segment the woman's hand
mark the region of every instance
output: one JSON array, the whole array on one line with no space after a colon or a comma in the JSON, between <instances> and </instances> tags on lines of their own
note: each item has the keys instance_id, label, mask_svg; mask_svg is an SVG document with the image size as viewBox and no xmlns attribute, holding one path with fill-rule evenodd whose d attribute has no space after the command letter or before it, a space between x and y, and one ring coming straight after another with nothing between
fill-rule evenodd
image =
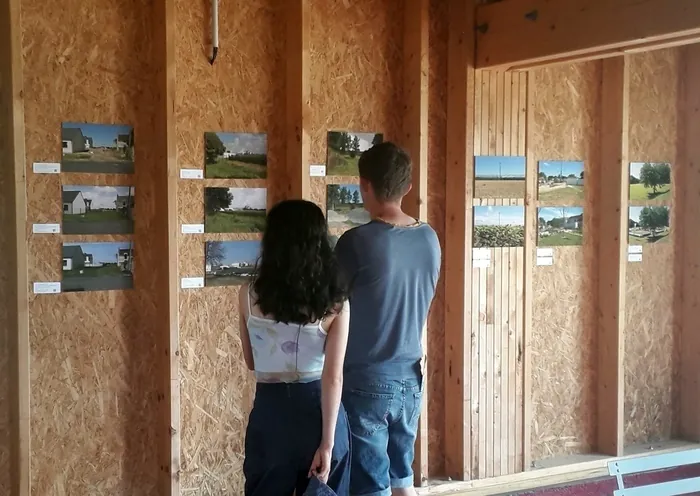
<instances>
[{"instance_id":1,"label":"woman's hand","mask_svg":"<svg viewBox=\"0 0 700 496\"><path fill-rule=\"evenodd\" d=\"M330 470L332 451L332 445L323 442L318 448L314 456L308 475L310 477L314 476L320 479L323 483L327 483Z\"/></svg>"}]
</instances>

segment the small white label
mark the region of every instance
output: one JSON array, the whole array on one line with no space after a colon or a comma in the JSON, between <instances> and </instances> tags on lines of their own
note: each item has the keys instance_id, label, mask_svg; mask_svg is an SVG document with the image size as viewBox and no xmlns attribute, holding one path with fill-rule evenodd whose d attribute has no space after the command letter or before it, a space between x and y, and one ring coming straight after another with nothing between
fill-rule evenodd
<instances>
[{"instance_id":1,"label":"small white label","mask_svg":"<svg viewBox=\"0 0 700 496\"><path fill-rule=\"evenodd\" d=\"M637 254L628 254L628 262L642 262L642 257L643 257L641 253Z\"/></svg>"},{"instance_id":2,"label":"small white label","mask_svg":"<svg viewBox=\"0 0 700 496\"><path fill-rule=\"evenodd\" d=\"M554 252L553 248L549 247L550 248L537 248L537 257L553 257L554 253Z\"/></svg>"},{"instance_id":3,"label":"small white label","mask_svg":"<svg viewBox=\"0 0 700 496\"><path fill-rule=\"evenodd\" d=\"M549 266L553 265L553 257L545 256L537 256L536 263L539 266Z\"/></svg>"},{"instance_id":4,"label":"small white label","mask_svg":"<svg viewBox=\"0 0 700 496\"><path fill-rule=\"evenodd\" d=\"M34 294L56 294L61 293L61 282L33 282L33 290Z\"/></svg>"},{"instance_id":5,"label":"small white label","mask_svg":"<svg viewBox=\"0 0 700 496\"><path fill-rule=\"evenodd\" d=\"M643 251L643 246L641 245L629 245L628 248L628 254L641 254Z\"/></svg>"},{"instance_id":6,"label":"small white label","mask_svg":"<svg viewBox=\"0 0 700 496\"><path fill-rule=\"evenodd\" d=\"M33 165L33 172L37 174L59 174L61 168L60 163L52 163L34 162Z\"/></svg>"},{"instance_id":7,"label":"small white label","mask_svg":"<svg viewBox=\"0 0 700 496\"><path fill-rule=\"evenodd\" d=\"M56 234L60 233L60 224L33 224L32 229L33 234Z\"/></svg>"},{"instance_id":8,"label":"small white label","mask_svg":"<svg viewBox=\"0 0 700 496\"><path fill-rule=\"evenodd\" d=\"M183 224L181 227L181 233L184 234L203 234L204 232L204 224Z\"/></svg>"},{"instance_id":9,"label":"small white label","mask_svg":"<svg viewBox=\"0 0 700 496\"><path fill-rule=\"evenodd\" d=\"M325 177L326 175L326 165L322 164L318 164L314 165L310 165L310 176L313 177Z\"/></svg>"},{"instance_id":10,"label":"small white label","mask_svg":"<svg viewBox=\"0 0 700 496\"><path fill-rule=\"evenodd\" d=\"M201 169L181 169L180 172L180 178L183 179L203 179L203 170Z\"/></svg>"},{"instance_id":11,"label":"small white label","mask_svg":"<svg viewBox=\"0 0 700 496\"><path fill-rule=\"evenodd\" d=\"M202 288L204 287L204 277L182 277L181 280L181 289Z\"/></svg>"},{"instance_id":12,"label":"small white label","mask_svg":"<svg viewBox=\"0 0 700 496\"><path fill-rule=\"evenodd\" d=\"M475 260L490 260L491 256L491 250L488 248L474 248L472 258Z\"/></svg>"},{"instance_id":13,"label":"small white label","mask_svg":"<svg viewBox=\"0 0 700 496\"><path fill-rule=\"evenodd\" d=\"M488 268L490 265L490 259L473 259L473 268Z\"/></svg>"}]
</instances>

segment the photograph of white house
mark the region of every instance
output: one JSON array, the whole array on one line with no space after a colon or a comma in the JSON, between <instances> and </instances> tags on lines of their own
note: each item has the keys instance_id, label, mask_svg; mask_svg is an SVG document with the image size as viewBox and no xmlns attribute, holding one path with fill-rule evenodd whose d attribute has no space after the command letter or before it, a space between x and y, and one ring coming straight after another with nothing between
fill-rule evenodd
<instances>
[{"instance_id":1,"label":"photograph of white house","mask_svg":"<svg viewBox=\"0 0 700 496\"><path fill-rule=\"evenodd\" d=\"M61 167L63 172L102 173L113 173L130 174L134 172L134 134L132 126L124 125L80 123L67 122L62 124L61 135L62 156Z\"/></svg>"},{"instance_id":2,"label":"photograph of white house","mask_svg":"<svg viewBox=\"0 0 700 496\"><path fill-rule=\"evenodd\" d=\"M61 287L62 292L93 291L128 289L133 288L133 248L131 242L97 242L91 243L82 242L78 243L64 243L62 250L62 271L63 277Z\"/></svg>"},{"instance_id":3,"label":"photograph of white house","mask_svg":"<svg viewBox=\"0 0 700 496\"><path fill-rule=\"evenodd\" d=\"M62 201L63 233L68 234L128 234L133 233L134 218L133 214L135 194L135 188L128 186L98 186L76 185L63 185L62 190Z\"/></svg>"},{"instance_id":4,"label":"photograph of white house","mask_svg":"<svg viewBox=\"0 0 700 496\"><path fill-rule=\"evenodd\" d=\"M584 220L582 207L540 207L538 210L538 246L556 246L579 245L583 245L583 230Z\"/></svg>"}]
</instances>

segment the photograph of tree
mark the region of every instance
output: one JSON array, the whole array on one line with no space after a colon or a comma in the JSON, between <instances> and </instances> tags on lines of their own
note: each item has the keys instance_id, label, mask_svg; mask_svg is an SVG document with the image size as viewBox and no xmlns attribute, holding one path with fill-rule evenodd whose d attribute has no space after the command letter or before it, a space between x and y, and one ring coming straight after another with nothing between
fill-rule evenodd
<instances>
[{"instance_id":1,"label":"photograph of tree","mask_svg":"<svg viewBox=\"0 0 700 496\"><path fill-rule=\"evenodd\" d=\"M239 133L217 132L205 132L205 178L224 178L255 179L267 177L267 138L265 133Z\"/></svg>"},{"instance_id":2,"label":"photograph of tree","mask_svg":"<svg viewBox=\"0 0 700 496\"><path fill-rule=\"evenodd\" d=\"M475 189L474 196L478 198L524 198L525 188L526 158L520 157L476 156L475 161Z\"/></svg>"},{"instance_id":3,"label":"photograph of tree","mask_svg":"<svg viewBox=\"0 0 700 496\"><path fill-rule=\"evenodd\" d=\"M370 148L370 147L383 141L383 135L379 133L361 133L337 131L329 131L327 138L327 176L359 176L358 161L361 153Z\"/></svg>"},{"instance_id":4,"label":"photograph of tree","mask_svg":"<svg viewBox=\"0 0 700 496\"><path fill-rule=\"evenodd\" d=\"M666 206L650 206L638 207L629 207L629 236L628 243L631 245L648 244L668 241L670 232L670 208Z\"/></svg>"},{"instance_id":5,"label":"photograph of tree","mask_svg":"<svg viewBox=\"0 0 700 496\"><path fill-rule=\"evenodd\" d=\"M218 286L239 285L249 281L254 274L256 265L260 252L260 241L208 241L205 247L205 286Z\"/></svg>"},{"instance_id":6,"label":"photograph of tree","mask_svg":"<svg viewBox=\"0 0 700 496\"><path fill-rule=\"evenodd\" d=\"M540 207L538 210L538 246L560 246L583 245L583 207Z\"/></svg>"},{"instance_id":7,"label":"photograph of tree","mask_svg":"<svg viewBox=\"0 0 700 496\"><path fill-rule=\"evenodd\" d=\"M62 190L62 204L63 234L124 234L133 233L134 187L124 186L87 186L63 185Z\"/></svg>"},{"instance_id":8,"label":"photograph of tree","mask_svg":"<svg viewBox=\"0 0 700 496\"><path fill-rule=\"evenodd\" d=\"M241 233L260 232L264 231L267 203L266 188L242 188L208 187L205 190L205 232L212 233Z\"/></svg>"},{"instance_id":9,"label":"photograph of tree","mask_svg":"<svg viewBox=\"0 0 700 496\"><path fill-rule=\"evenodd\" d=\"M62 278L61 291L66 292L95 291L129 289L133 287L133 250L131 242L95 242L93 243L64 243L62 251Z\"/></svg>"},{"instance_id":10,"label":"photograph of tree","mask_svg":"<svg viewBox=\"0 0 700 496\"><path fill-rule=\"evenodd\" d=\"M584 202L584 163L577 161L540 161L538 165L539 169L538 174L538 192L539 200L545 202Z\"/></svg>"},{"instance_id":11,"label":"photograph of tree","mask_svg":"<svg viewBox=\"0 0 700 496\"><path fill-rule=\"evenodd\" d=\"M327 219L329 228L343 228L354 227L368 223L370 219L369 213L364 208L364 206L358 185L348 184L329 184L327 187L327 199L326 197Z\"/></svg>"},{"instance_id":12,"label":"photograph of tree","mask_svg":"<svg viewBox=\"0 0 700 496\"><path fill-rule=\"evenodd\" d=\"M630 188L630 194L629 198L630 202L656 200L671 200L672 196L671 185L671 168L669 163L631 163L629 180Z\"/></svg>"},{"instance_id":13,"label":"photograph of tree","mask_svg":"<svg viewBox=\"0 0 700 496\"><path fill-rule=\"evenodd\" d=\"M63 172L92 173L114 173L129 174L134 172L134 135L132 126L121 125L75 123L62 123L61 133L62 149L61 168Z\"/></svg>"},{"instance_id":14,"label":"photograph of tree","mask_svg":"<svg viewBox=\"0 0 700 496\"><path fill-rule=\"evenodd\" d=\"M509 247L520 247L524 245L524 206L475 206L474 211L474 240L473 247L478 248Z\"/></svg>"}]
</instances>

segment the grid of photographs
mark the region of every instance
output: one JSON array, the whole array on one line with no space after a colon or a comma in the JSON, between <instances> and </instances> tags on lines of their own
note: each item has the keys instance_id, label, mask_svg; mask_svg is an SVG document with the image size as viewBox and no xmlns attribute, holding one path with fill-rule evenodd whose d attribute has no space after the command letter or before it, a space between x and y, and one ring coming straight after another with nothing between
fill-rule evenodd
<instances>
[{"instance_id":1,"label":"grid of photographs","mask_svg":"<svg viewBox=\"0 0 700 496\"><path fill-rule=\"evenodd\" d=\"M629 204L628 227L628 245L637 245L663 243L671 241L671 204L673 192L672 187L672 165L665 162L632 162L629 167Z\"/></svg>"},{"instance_id":2,"label":"grid of photographs","mask_svg":"<svg viewBox=\"0 0 700 496\"><path fill-rule=\"evenodd\" d=\"M578 246L583 244L584 218L583 206L585 201L584 185L585 171L585 164L581 161L561 161L543 160L538 163L538 199L537 222L537 245L541 247L568 246Z\"/></svg>"}]
</instances>

